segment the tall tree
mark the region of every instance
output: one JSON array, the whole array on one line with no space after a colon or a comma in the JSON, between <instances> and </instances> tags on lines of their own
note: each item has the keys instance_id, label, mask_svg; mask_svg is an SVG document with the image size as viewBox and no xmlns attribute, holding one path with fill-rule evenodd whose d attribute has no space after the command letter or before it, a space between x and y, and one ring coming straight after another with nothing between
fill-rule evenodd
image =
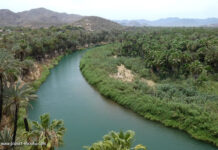
<instances>
[{"instance_id":1,"label":"tall tree","mask_svg":"<svg viewBox=\"0 0 218 150\"><path fill-rule=\"evenodd\" d=\"M3 108L3 87L7 79L8 80L9 80L15 77L20 72L19 65L19 61L15 59L14 59L13 55L4 49L0 49L0 121L1 123Z\"/></svg>"},{"instance_id":2,"label":"tall tree","mask_svg":"<svg viewBox=\"0 0 218 150\"><path fill-rule=\"evenodd\" d=\"M25 134L26 138L27 136L28 142L34 142L42 144L42 145L38 145L38 147L37 148L45 150L54 150L55 147L58 147L62 145L63 143L63 136L65 132L64 123L62 120L53 120L51 123L50 119L50 115L48 114L44 114L40 116L40 122L34 121L32 121L32 128L30 132L25 132L24 136ZM44 142L45 144L44 146L43 144Z\"/></svg>"},{"instance_id":3,"label":"tall tree","mask_svg":"<svg viewBox=\"0 0 218 150\"><path fill-rule=\"evenodd\" d=\"M14 128L12 142L14 143L16 140L17 125L19 109L22 106L26 107L28 105L29 101L36 98L36 95L34 94L34 90L26 84L22 84L21 82L17 82L17 83L13 85L6 89L6 97L8 98L9 102L9 104L8 105L13 108L15 108L14 119Z\"/></svg>"},{"instance_id":4,"label":"tall tree","mask_svg":"<svg viewBox=\"0 0 218 150\"><path fill-rule=\"evenodd\" d=\"M11 132L10 128L5 127L1 130L0 135L0 143L10 143L12 139ZM3 145L5 146L1 145L3 146L0 145L0 149L7 150L11 149L10 148L10 146L8 145Z\"/></svg>"}]
</instances>

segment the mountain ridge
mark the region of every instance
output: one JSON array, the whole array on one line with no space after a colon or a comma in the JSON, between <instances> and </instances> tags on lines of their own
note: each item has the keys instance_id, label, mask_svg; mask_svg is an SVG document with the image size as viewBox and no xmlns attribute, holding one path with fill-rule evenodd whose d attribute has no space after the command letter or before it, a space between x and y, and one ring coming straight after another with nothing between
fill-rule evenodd
<instances>
[{"instance_id":1,"label":"mountain ridge","mask_svg":"<svg viewBox=\"0 0 218 150\"><path fill-rule=\"evenodd\" d=\"M33 9L16 13L7 9L0 9L0 26L17 26L36 27L47 27L53 25L57 25L70 24L73 22L77 21L82 18L82 16L75 14L60 13L44 8L35 8L37 9Z\"/></svg>"},{"instance_id":2,"label":"mountain ridge","mask_svg":"<svg viewBox=\"0 0 218 150\"><path fill-rule=\"evenodd\" d=\"M0 9L0 26L20 26L37 28L41 27L45 27L65 25L72 25L81 26L89 30L96 30L97 28L105 30L113 28L119 29L122 26L131 26L140 27L144 26L177 27L218 27L218 18L208 18L204 19L188 18L180 18L176 17L162 18L157 20L151 21L143 19L129 20L110 20L95 16L83 16L76 14L72 14L56 12L42 7L19 12L14 12L8 9Z\"/></svg>"},{"instance_id":3,"label":"mountain ridge","mask_svg":"<svg viewBox=\"0 0 218 150\"><path fill-rule=\"evenodd\" d=\"M119 24L107 19L95 16L83 16L75 14L73 14L61 13L46 9L47 8L37 8L29 10L16 13L7 9L0 9L0 26L20 26L37 28L42 27L58 26L63 25L72 25L82 27L87 30L90 31L100 30L104 30L121 29L122 25Z\"/></svg>"},{"instance_id":4,"label":"mountain ridge","mask_svg":"<svg viewBox=\"0 0 218 150\"><path fill-rule=\"evenodd\" d=\"M188 18L168 17L170 18L162 18L157 20L151 21L143 19L133 20L113 20L116 22L122 25L127 26L139 26L137 27L144 26L155 26L172 27L195 27L208 26L212 26L218 24L218 18L208 18L204 19Z\"/></svg>"},{"instance_id":5,"label":"mountain ridge","mask_svg":"<svg viewBox=\"0 0 218 150\"><path fill-rule=\"evenodd\" d=\"M113 22L109 20L96 16L86 16L81 19L73 23L72 25L85 28L85 29L89 31L102 30L107 30L118 29L122 29L123 27L119 24L115 22Z\"/></svg>"}]
</instances>

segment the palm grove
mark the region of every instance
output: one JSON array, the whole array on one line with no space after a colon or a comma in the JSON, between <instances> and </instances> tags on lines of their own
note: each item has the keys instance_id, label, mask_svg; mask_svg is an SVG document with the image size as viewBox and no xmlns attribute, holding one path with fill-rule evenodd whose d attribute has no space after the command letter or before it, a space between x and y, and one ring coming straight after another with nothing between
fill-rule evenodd
<instances>
[{"instance_id":1,"label":"palm grove","mask_svg":"<svg viewBox=\"0 0 218 150\"><path fill-rule=\"evenodd\" d=\"M218 28L153 28L147 27L145 28L138 28L130 29L122 34L122 39L119 39L119 42L93 49L92 51L88 51L82 59L80 65L83 74L90 84L97 88L100 93L123 106L134 111L145 118L163 123L164 125L180 129L189 133L192 137L218 145L218 67ZM127 76L119 71L119 67L124 67L132 72L130 80L122 80Z\"/></svg>"},{"instance_id":2,"label":"palm grove","mask_svg":"<svg viewBox=\"0 0 218 150\"><path fill-rule=\"evenodd\" d=\"M54 148L63 145L63 136L65 132L64 123L62 120L50 120L49 114L42 114L40 117L39 122L28 120L27 115L27 108L30 104L29 102L36 99L35 92L39 86L45 79L49 69L52 65L48 67L44 65L43 68L41 77L36 81L26 79L30 72L34 72L36 68L34 66L35 63L42 64L47 60L51 60L55 64L61 57L74 51L86 47L90 47L104 43L113 42L116 40L116 36L121 32L116 30L110 31L103 31L89 32L80 27L66 26L60 27L51 27L47 29L42 28L36 29L17 27L5 27L0 30L0 120L1 124L0 129L1 129L0 140L1 143L13 143L17 142L28 143L41 143L41 145L24 146L20 145L2 145L0 148L5 149L43 149L45 150ZM118 147L121 149L130 149L134 135L133 131L128 131L126 137L126 142L122 140L124 133L120 133L120 137L122 142L110 140L111 144L108 148L108 144L104 149L117 149ZM86 147L86 149L97 149L107 144L94 144L93 147ZM139 145L134 149L145 149L145 147ZM114 132L113 132L113 134L119 134Z\"/></svg>"},{"instance_id":3,"label":"palm grove","mask_svg":"<svg viewBox=\"0 0 218 150\"><path fill-rule=\"evenodd\" d=\"M15 142L24 141L29 142L44 143L44 145L25 147L31 149L53 149L62 145L64 140L62 140L65 130L63 120L55 120L51 121L49 114L42 114L38 122L28 120L26 110L30 101L36 99L35 91L39 86L41 82L29 81L26 78L30 72L34 72L34 63L42 64L48 60L57 60L61 56L65 55L79 49L109 43L116 43L105 47L105 49L100 47L95 50L88 52L81 64L81 69L89 82L94 85L104 84L99 91L104 95L147 118L160 121L166 125L176 127L185 130L197 138L217 144L218 130L217 119L217 86L218 60L217 37L218 33L217 29L209 28L132 28L125 30L98 31L90 32L80 27L67 26L55 27L35 29L17 27L15 28L7 27L0 29L0 110L1 132L0 138L1 142ZM104 136L103 140L85 148L92 150L126 150L131 149L134 136L134 132L128 131L124 133L111 132ZM116 72L115 67L121 63L138 74L138 79L133 82L128 84L116 81L102 74L98 68L105 69L104 72ZM155 88L151 88L142 83L141 78L148 78L158 83ZM21 149L24 147L5 145L5 149ZM145 149L143 145L138 145L133 149ZM110 59L114 55L118 55L118 59ZM94 67L92 62L96 62L99 61ZM133 97L136 101L132 101ZM124 99L121 98L125 95Z\"/></svg>"}]
</instances>

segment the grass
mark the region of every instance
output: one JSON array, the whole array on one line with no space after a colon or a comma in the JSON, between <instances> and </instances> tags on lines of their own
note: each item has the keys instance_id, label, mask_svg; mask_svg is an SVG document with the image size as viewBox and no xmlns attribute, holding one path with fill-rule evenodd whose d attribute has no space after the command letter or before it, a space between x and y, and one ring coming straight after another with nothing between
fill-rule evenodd
<instances>
[{"instance_id":1,"label":"grass","mask_svg":"<svg viewBox=\"0 0 218 150\"><path fill-rule=\"evenodd\" d=\"M218 112L217 108L218 104L217 92L218 88L216 90L217 82L215 81L205 81L216 88L212 88L205 84L201 87L195 86L193 79L186 79L174 80L176 79L161 80L155 75L150 72L149 69L144 68L144 62L138 58L119 57L115 58L112 56L116 55L116 50L119 46L119 44L112 44L96 48L95 48L87 52L83 57L80 63L80 68L84 76L90 84L94 86L101 94L127 108L132 110L145 118L163 123L166 126L177 128L185 131L190 134L194 138L212 143L218 147ZM134 72L136 78L134 82L124 82L110 77L110 74L117 73L117 65L123 64ZM140 80L142 77L153 80L157 83L155 88L151 88Z\"/></svg>"}]
</instances>

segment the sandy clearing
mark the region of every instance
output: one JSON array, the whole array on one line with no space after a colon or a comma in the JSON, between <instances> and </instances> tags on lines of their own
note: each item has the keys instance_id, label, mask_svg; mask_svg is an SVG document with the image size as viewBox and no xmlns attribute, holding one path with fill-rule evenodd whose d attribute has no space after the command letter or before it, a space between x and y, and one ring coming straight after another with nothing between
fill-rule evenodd
<instances>
[{"instance_id":1,"label":"sandy clearing","mask_svg":"<svg viewBox=\"0 0 218 150\"><path fill-rule=\"evenodd\" d=\"M122 64L119 66L117 66L117 73L115 74L110 75L110 77L121 80L125 82L130 82L134 81L135 76L132 72L132 71L128 69ZM145 78L141 78L141 81L146 83L148 86L153 87L157 84L154 82L155 81L144 79Z\"/></svg>"},{"instance_id":2,"label":"sandy clearing","mask_svg":"<svg viewBox=\"0 0 218 150\"><path fill-rule=\"evenodd\" d=\"M125 67L122 63L120 66L117 66L117 73L109 76L116 79L119 79L125 82L132 82L134 80L134 76L131 71L132 70L130 70L126 68Z\"/></svg>"}]
</instances>

